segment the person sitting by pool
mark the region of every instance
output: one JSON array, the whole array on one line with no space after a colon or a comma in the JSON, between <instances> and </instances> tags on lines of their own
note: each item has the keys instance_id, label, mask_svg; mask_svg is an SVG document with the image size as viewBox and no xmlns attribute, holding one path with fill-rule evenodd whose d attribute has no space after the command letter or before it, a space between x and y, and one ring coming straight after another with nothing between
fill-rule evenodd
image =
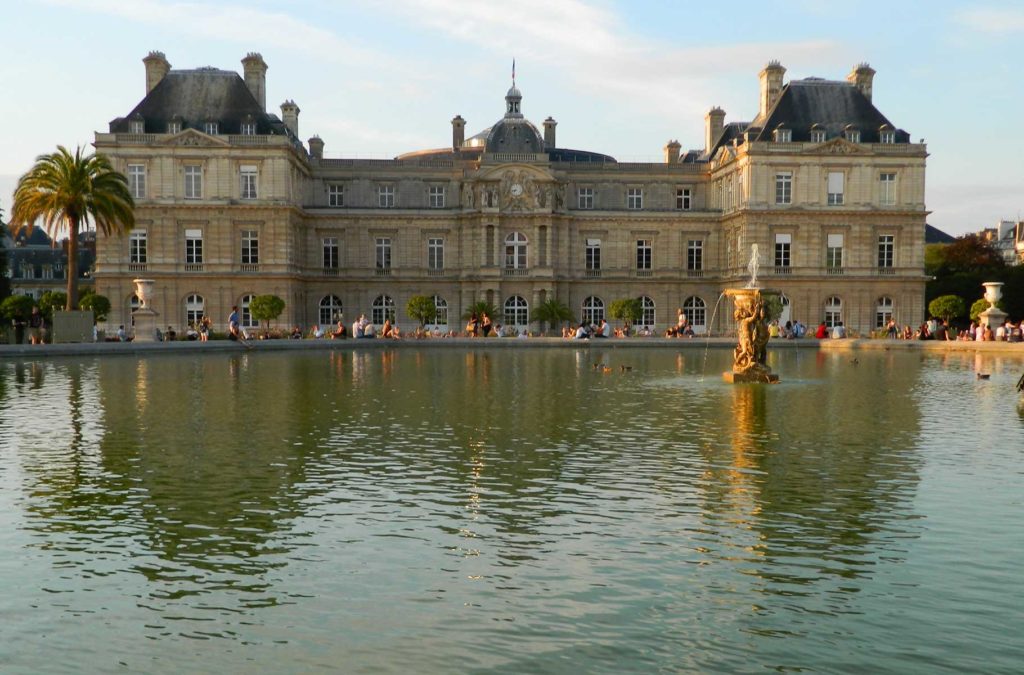
<instances>
[{"instance_id":1,"label":"person sitting by pool","mask_svg":"<svg viewBox=\"0 0 1024 675\"><path fill-rule=\"evenodd\" d=\"M381 330L381 338L393 338L393 328L391 323L390 318L385 318L385 320Z\"/></svg>"},{"instance_id":2,"label":"person sitting by pool","mask_svg":"<svg viewBox=\"0 0 1024 675\"><path fill-rule=\"evenodd\" d=\"M677 326L670 326L665 330L664 337L669 338L674 338L678 337L678 330Z\"/></svg>"},{"instance_id":3,"label":"person sitting by pool","mask_svg":"<svg viewBox=\"0 0 1024 675\"><path fill-rule=\"evenodd\" d=\"M186 339L190 341L196 341L199 337L199 333L196 329L194 323L190 323L186 331Z\"/></svg>"},{"instance_id":4,"label":"person sitting by pool","mask_svg":"<svg viewBox=\"0 0 1024 675\"><path fill-rule=\"evenodd\" d=\"M164 334L164 341L175 341L177 336L176 331L171 327L173 326L168 325L166 330Z\"/></svg>"},{"instance_id":5,"label":"person sitting by pool","mask_svg":"<svg viewBox=\"0 0 1024 675\"><path fill-rule=\"evenodd\" d=\"M608 338L611 331L611 329L606 320L602 318L597 328L594 332L594 337L599 338Z\"/></svg>"},{"instance_id":6,"label":"person sitting by pool","mask_svg":"<svg viewBox=\"0 0 1024 675\"><path fill-rule=\"evenodd\" d=\"M324 332L322 328L318 325L313 325L310 331L309 337L313 339L319 339L324 337Z\"/></svg>"},{"instance_id":7,"label":"person sitting by pool","mask_svg":"<svg viewBox=\"0 0 1024 675\"><path fill-rule=\"evenodd\" d=\"M587 339L590 337L585 322L581 322L575 332L573 338L578 340Z\"/></svg>"},{"instance_id":8,"label":"person sitting by pool","mask_svg":"<svg viewBox=\"0 0 1024 675\"><path fill-rule=\"evenodd\" d=\"M828 329L825 322L823 320L819 325L814 336L818 339L824 339L828 337Z\"/></svg>"},{"instance_id":9,"label":"person sitting by pool","mask_svg":"<svg viewBox=\"0 0 1024 675\"><path fill-rule=\"evenodd\" d=\"M290 339L301 339L302 337L301 329L296 324L292 329L289 335Z\"/></svg>"}]
</instances>

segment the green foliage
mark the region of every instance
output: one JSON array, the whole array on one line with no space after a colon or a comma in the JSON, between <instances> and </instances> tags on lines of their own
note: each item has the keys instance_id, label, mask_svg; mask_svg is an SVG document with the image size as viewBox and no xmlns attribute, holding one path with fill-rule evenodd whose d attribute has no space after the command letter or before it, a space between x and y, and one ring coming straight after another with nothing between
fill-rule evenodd
<instances>
[{"instance_id":1,"label":"green foliage","mask_svg":"<svg viewBox=\"0 0 1024 675\"><path fill-rule=\"evenodd\" d=\"M421 328L427 323L433 323L437 312L433 297L421 295L411 296L406 305L407 315L416 320Z\"/></svg>"},{"instance_id":2,"label":"green foliage","mask_svg":"<svg viewBox=\"0 0 1024 675\"><path fill-rule=\"evenodd\" d=\"M0 302L0 313L7 319L22 322L27 321L31 313L32 308L35 304L32 297L24 295L12 295Z\"/></svg>"},{"instance_id":3,"label":"green foliage","mask_svg":"<svg viewBox=\"0 0 1024 675\"><path fill-rule=\"evenodd\" d=\"M569 307L555 298L549 298L537 306L533 312L533 318L540 322L541 330L543 333L545 324L553 327L557 324L564 322L571 322L575 320Z\"/></svg>"},{"instance_id":4,"label":"green foliage","mask_svg":"<svg viewBox=\"0 0 1024 675\"><path fill-rule=\"evenodd\" d=\"M275 295L256 295L250 302L249 308L251 316L256 320L266 322L266 326L269 330L269 324L271 320L276 320L284 310L286 305L284 300Z\"/></svg>"},{"instance_id":5,"label":"green foliage","mask_svg":"<svg viewBox=\"0 0 1024 675\"><path fill-rule=\"evenodd\" d=\"M767 320L770 321L778 320L782 315L784 308L781 297L778 295L764 295L764 304Z\"/></svg>"},{"instance_id":6,"label":"green foliage","mask_svg":"<svg viewBox=\"0 0 1024 675\"><path fill-rule=\"evenodd\" d=\"M926 275L930 276L934 276L946 273L944 269L945 261L945 251L947 244L927 244L925 248L924 262Z\"/></svg>"},{"instance_id":7,"label":"green foliage","mask_svg":"<svg viewBox=\"0 0 1024 675\"><path fill-rule=\"evenodd\" d=\"M469 320L472 314L476 314L477 317L481 317L485 313L493 319L498 313L497 308L493 305L485 301L477 301L469 306L463 314L462 319Z\"/></svg>"},{"instance_id":8,"label":"green foliage","mask_svg":"<svg viewBox=\"0 0 1024 675\"><path fill-rule=\"evenodd\" d=\"M609 315L613 318L622 320L628 327L641 319L643 315L643 306L640 298L631 298L612 301L609 307Z\"/></svg>"},{"instance_id":9,"label":"green foliage","mask_svg":"<svg viewBox=\"0 0 1024 675\"><path fill-rule=\"evenodd\" d=\"M38 305L41 313L45 316L48 321L52 321L54 311L59 311L64 309L67 304L67 294L61 291L45 291L39 299Z\"/></svg>"},{"instance_id":10,"label":"green foliage","mask_svg":"<svg viewBox=\"0 0 1024 675\"><path fill-rule=\"evenodd\" d=\"M929 303L928 310L931 315L942 319L950 323L955 319L963 316L967 310L966 303L961 297L953 295L945 295L936 298Z\"/></svg>"},{"instance_id":11,"label":"green foliage","mask_svg":"<svg viewBox=\"0 0 1024 675\"><path fill-rule=\"evenodd\" d=\"M940 272L945 271L955 273L989 271L1005 268L1005 261L1001 253L992 242L976 234L969 234L958 238L953 242L945 246L942 252L943 261L939 267Z\"/></svg>"},{"instance_id":12,"label":"green foliage","mask_svg":"<svg viewBox=\"0 0 1024 675\"><path fill-rule=\"evenodd\" d=\"M990 307L990 303L985 298L980 298L973 303L970 309L970 320L974 322L978 321L980 314ZM1002 299L996 302L996 307L1001 310L1006 311Z\"/></svg>"},{"instance_id":13,"label":"green foliage","mask_svg":"<svg viewBox=\"0 0 1024 675\"><path fill-rule=\"evenodd\" d=\"M105 296L97 294L90 289L88 293L83 293L79 304L81 309L92 311L97 322L101 322L106 320L111 310L111 301Z\"/></svg>"}]
</instances>

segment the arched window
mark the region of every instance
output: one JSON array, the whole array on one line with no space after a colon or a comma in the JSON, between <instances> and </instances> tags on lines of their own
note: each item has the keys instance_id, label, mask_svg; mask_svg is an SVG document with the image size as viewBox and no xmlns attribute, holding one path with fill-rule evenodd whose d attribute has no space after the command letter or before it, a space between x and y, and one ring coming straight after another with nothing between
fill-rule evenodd
<instances>
[{"instance_id":1,"label":"arched window","mask_svg":"<svg viewBox=\"0 0 1024 675\"><path fill-rule=\"evenodd\" d=\"M829 296L825 302L824 321L827 327L833 327L842 321L842 300L837 296Z\"/></svg>"},{"instance_id":2,"label":"arched window","mask_svg":"<svg viewBox=\"0 0 1024 675\"><path fill-rule=\"evenodd\" d=\"M682 308L685 316L696 334L706 332L707 328L706 323L706 304L702 298L695 296L691 296L684 301Z\"/></svg>"},{"instance_id":3,"label":"arched window","mask_svg":"<svg viewBox=\"0 0 1024 675\"><path fill-rule=\"evenodd\" d=\"M320 326L333 324L342 319L343 310L342 301L336 295L329 295L322 298L319 303L319 322Z\"/></svg>"},{"instance_id":4,"label":"arched window","mask_svg":"<svg viewBox=\"0 0 1024 675\"><path fill-rule=\"evenodd\" d=\"M656 322L655 302L647 296L641 296L642 316L640 323L647 328L653 328Z\"/></svg>"},{"instance_id":5,"label":"arched window","mask_svg":"<svg viewBox=\"0 0 1024 675\"><path fill-rule=\"evenodd\" d=\"M586 323L591 324L599 324L605 315L603 301L599 298L595 296L585 298L582 304L581 320Z\"/></svg>"},{"instance_id":6,"label":"arched window","mask_svg":"<svg viewBox=\"0 0 1024 675\"><path fill-rule=\"evenodd\" d=\"M448 305L445 299L438 295L434 295L433 300L435 307L435 312L434 325L439 326L447 326L448 322Z\"/></svg>"},{"instance_id":7,"label":"arched window","mask_svg":"<svg viewBox=\"0 0 1024 675\"><path fill-rule=\"evenodd\" d=\"M196 294L192 294L186 297L185 303L186 321L186 325L191 325L197 327L205 315L205 302L203 296Z\"/></svg>"},{"instance_id":8,"label":"arched window","mask_svg":"<svg viewBox=\"0 0 1024 675\"><path fill-rule=\"evenodd\" d=\"M791 316L790 301L788 297L781 294L780 299L782 306L782 311L778 321L781 326L784 326L787 322L791 321Z\"/></svg>"},{"instance_id":9,"label":"arched window","mask_svg":"<svg viewBox=\"0 0 1024 675\"><path fill-rule=\"evenodd\" d=\"M877 301L875 321L875 328L884 328L893 316L893 302L891 298L887 296L881 296Z\"/></svg>"},{"instance_id":10,"label":"arched window","mask_svg":"<svg viewBox=\"0 0 1024 675\"><path fill-rule=\"evenodd\" d=\"M518 327L526 327L529 322L528 306L526 300L519 296L511 296L504 303L504 321L506 325Z\"/></svg>"},{"instance_id":11,"label":"arched window","mask_svg":"<svg viewBox=\"0 0 1024 675\"><path fill-rule=\"evenodd\" d=\"M250 304L255 296L248 293L241 298L240 309L240 326L243 328L258 328L259 322L253 318L250 309Z\"/></svg>"},{"instance_id":12,"label":"arched window","mask_svg":"<svg viewBox=\"0 0 1024 675\"><path fill-rule=\"evenodd\" d=\"M395 302L390 296L384 295L376 297L372 304L371 320L374 325L379 326L383 324L386 319L395 324Z\"/></svg>"},{"instance_id":13,"label":"arched window","mask_svg":"<svg viewBox=\"0 0 1024 675\"><path fill-rule=\"evenodd\" d=\"M504 267L507 269L525 269L527 266L527 252L528 242L526 236L518 232L513 232L506 237L505 242L505 263Z\"/></svg>"}]
</instances>

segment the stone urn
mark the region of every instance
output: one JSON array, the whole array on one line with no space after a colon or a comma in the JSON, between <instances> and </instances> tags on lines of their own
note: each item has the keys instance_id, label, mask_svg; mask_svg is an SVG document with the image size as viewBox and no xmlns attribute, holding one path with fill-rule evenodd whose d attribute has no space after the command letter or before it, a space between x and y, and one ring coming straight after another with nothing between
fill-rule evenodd
<instances>
[{"instance_id":1,"label":"stone urn","mask_svg":"<svg viewBox=\"0 0 1024 675\"><path fill-rule=\"evenodd\" d=\"M136 288L136 296L138 297L140 305L139 309L151 309L150 304L150 300L152 297L152 292L155 281L151 279L143 279L134 279L133 282Z\"/></svg>"},{"instance_id":2,"label":"stone urn","mask_svg":"<svg viewBox=\"0 0 1024 675\"><path fill-rule=\"evenodd\" d=\"M1003 282L984 282L983 285L985 289L984 299L990 303L990 307L979 314L979 324L990 327L994 329L1006 322L1007 314L995 305L1001 299Z\"/></svg>"},{"instance_id":3,"label":"stone urn","mask_svg":"<svg viewBox=\"0 0 1024 675\"><path fill-rule=\"evenodd\" d=\"M157 340L157 313L151 307L154 283L153 279L133 279L136 288L136 292L140 305L132 314L132 321L134 325L134 342L153 342Z\"/></svg>"},{"instance_id":4,"label":"stone urn","mask_svg":"<svg viewBox=\"0 0 1024 675\"><path fill-rule=\"evenodd\" d=\"M997 302L1002 298L1002 292L1003 282L985 282L982 284L985 288L984 299L990 303L990 307L995 307Z\"/></svg>"}]
</instances>

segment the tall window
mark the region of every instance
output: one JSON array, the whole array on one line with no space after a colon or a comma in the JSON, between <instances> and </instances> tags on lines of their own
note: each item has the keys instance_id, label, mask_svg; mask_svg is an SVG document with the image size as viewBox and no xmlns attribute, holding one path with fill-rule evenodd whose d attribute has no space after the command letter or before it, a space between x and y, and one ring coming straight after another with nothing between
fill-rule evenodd
<instances>
[{"instance_id":1,"label":"tall window","mask_svg":"<svg viewBox=\"0 0 1024 675\"><path fill-rule=\"evenodd\" d=\"M147 232L144 230L135 230L130 233L129 238L129 263L138 264L145 264L147 261Z\"/></svg>"},{"instance_id":2,"label":"tall window","mask_svg":"<svg viewBox=\"0 0 1024 675\"><path fill-rule=\"evenodd\" d=\"M588 239L585 242L585 270L601 270L601 239Z\"/></svg>"},{"instance_id":3,"label":"tall window","mask_svg":"<svg viewBox=\"0 0 1024 675\"><path fill-rule=\"evenodd\" d=\"M678 210L690 210L692 203L692 196L690 188L676 188L675 208Z\"/></svg>"},{"instance_id":4,"label":"tall window","mask_svg":"<svg viewBox=\"0 0 1024 675\"><path fill-rule=\"evenodd\" d=\"M594 209L594 189L589 187L578 189L578 208L586 210L587 209Z\"/></svg>"},{"instance_id":5,"label":"tall window","mask_svg":"<svg viewBox=\"0 0 1024 675\"><path fill-rule=\"evenodd\" d=\"M241 230L241 263L244 265L255 265L259 263L259 247L258 232L255 230Z\"/></svg>"},{"instance_id":6,"label":"tall window","mask_svg":"<svg viewBox=\"0 0 1024 675\"><path fill-rule=\"evenodd\" d=\"M884 328L893 316L893 302L891 298L887 296L883 296L878 299L876 307L875 324L875 328Z\"/></svg>"},{"instance_id":7,"label":"tall window","mask_svg":"<svg viewBox=\"0 0 1024 675\"><path fill-rule=\"evenodd\" d=\"M192 294L186 297L185 305L186 321L186 325L198 326L205 315L205 302L203 297L197 294Z\"/></svg>"},{"instance_id":8,"label":"tall window","mask_svg":"<svg viewBox=\"0 0 1024 675\"><path fill-rule=\"evenodd\" d=\"M687 244L687 270L694 271L698 271L703 269L703 240L689 240Z\"/></svg>"},{"instance_id":9,"label":"tall window","mask_svg":"<svg viewBox=\"0 0 1024 675\"><path fill-rule=\"evenodd\" d=\"M583 322L590 324L599 324L605 315L604 304L599 297L591 296L584 299L582 306L581 318Z\"/></svg>"},{"instance_id":10,"label":"tall window","mask_svg":"<svg viewBox=\"0 0 1024 675\"><path fill-rule=\"evenodd\" d=\"M780 172L775 175L775 204L792 204L792 172Z\"/></svg>"},{"instance_id":11,"label":"tall window","mask_svg":"<svg viewBox=\"0 0 1024 675\"><path fill-rule=\"evenodd\" d=\"M429 206L432 208L443 208L445 205L445 188L442 186L431 186L429 189Z\"/></svg>"},{"instance_id":12,"label":"tall window","mask_svg":"<svg viewBox=\"0 0 1024 675\"><path fill-rule=\"evenodd\" d=\"M627 193L627 209L638 210L643 208L643 192L641 188L628 188Z\"/></svg>"},{"instance_id":13,"label":"tall window","mask_svg":"<svg viewBox=\"0 0 1024 675\"><path fill-rule=\"evenodd\" d=\"M380 295L373 301L371 311L371 319L372 323L378 326L382 325L386 319L394 323L395 321L395 304L393 299L389 296L385 295Z\"/></svg>"},{"instance_id":14,"label":"tall window","mask_svg":"<svg viewBox=\"0 0 1024 675\"><path fill-rule=\"evenodd\" d=\"M780 233L775 235L775 267L789 267L791 264L791 248L792 238L791 234L785 233Z\"/></svg>"},{"instance_id":15,"label":"tall window","mask_svg":"<svg viewBox=\"0 0 1024 675\"><path fill-rule=\"evenodd\" d=\"M185 229L185 263L189 265L203 264L203 238L201 229Z\"/></svg>"},{"instance_id":16,"label":"tall window","mask_svg":"<svg viewBox=\"0 0 1024 675\"><path fill-rule=\"evenodd\" d=\"M838 269L843 267L843 250L844 238L843 234L828 234L826 245L826 268Z\"/></svg>"},{"instance_id":17,"label":"tall window","mask_svg":"<svg viewBox=\"0 0 1024 675\"><path fill-rule=\"evenodd\" d=\"M827 327L832 328L842 321L842 300L837 296L831 296L825 301L824 321Z\"/></svg>"},{"instance_id":18,"label":"tall window","mask_svg":"<svg viewBox=\"0 0 1024 675\"><path fill-rule=\"evenodd\" d=\"M252 165L244 165L240 167L240 195L241 199L257 199L257 167Z\"/></svg>"},{"instance_id":19,"label":"tall window","mask_svg":"<svg viewBox=\"0 0 1024 675\"><path fill-rule=\"evenodd\" d=\"M682 308L684 315L693 328L694 332L698 333L706 331L706 305L702 298L695 296L691 296L684 301Z\"/></svg>"},{"instance_id":20,"label":"tall window","mask_svg":"<svg viewBox=\"0 0 1024 675\"><path fill-rule=\"evenodd\" d=\"M888 234L878 235L878 250L877 263L879 268L892 268L894 265L894 235Z\"/></svg>"},{"instance_id":21,"label":"tall window","mask_svg":"<svg viewBox=\"0 0 1024 675\"><path fill-rule=\"evenodd\" d=\"M202 167L199 165L186 165L184 168L184 197L187 199L202 199Z\"/></svg>"},{"instance_id":22,"label":"tall window","mask_svg":"<svg viewBox=\"0 0 1024 675\"><path fill-rule=\"evenodd\" d=\"M395 208L395 187L392 185L378 185L378 206L381 208Z\"/></svg>"},{"instance_id":23,"label":"tall window","mask_svg":"<svg viewBox=\"0 0 1024 675\"><path fill-rule=\"evenodd\" d=\"M528 325L529 321L528 306L526 300L519 296L511 296L504 302L504 320L507 325L519 327L524 327Z\"/></svg>"},{"instance_id":24,"label":"tall window","mask_svg":"<svg viewBox=\"0 0 1024 675\"><path fill-rule=\"evenodd\" d=\"M844 202L844 174L841 172L829 172L827 178L827 205L842 205Z\"/></svg>"},{"instance_id":25,"label":"tall window","mask_svg":"<svg viewBox=\"0 0 1024 675\"><path fill-rule=\"evenodd\" d=\"M251 314L250 306L254 296L250 294L242 297L240 305L240 326L243 328L258 328L259 322Z\"/></svg>"},{"instance_id":26,"label":"tall window","mask_svg":"<svg viewBox=\"0 0 1024 675\"><path fill-rule=\"evenodd\" d=\"M322 298L319 303L319 322L320 326L333 324L342 319L343 309L341 299L334 295L329 295Z\"/></svg>"},{"instance_id":27,"label":"tall window","mask_svg":"<svg viewBox=\"0 0 1024 675\"><path fill-rule=\"evenodd\" d=\"M518 232L513 232L506 237L505 242L505 269L525 269L527 265L527 252L528 242L526 236Z\"/></svg>"},{"instance_id":28,"label":"tall window","mask_svg":"<svg viewBox=\"0 0 1024 675\"><path fill-rule=\"evenodd\" d=\"M128 170L128 180L130 192L133 198L140 199L146 197L146 167L142 164L129 164L127 168Z\"/></svg>"},{"instance_id":29,"label":"tall window","mask_svg":"<svg viewBox=\"0 0 1024 675\"><path fill-rule=\"evenodd\" d=\"M895 189L896 173L881 173L879 176L880 184L879 197L880 205L895 205Z\"/></svg>"},{"instance_id":30,"label":"tall window","mask_svg":"<svg viewBox=\"0 0 1024 675\"><path fill-rule=\"evenodd\" d=\"M440 270L444 269L444 238L429 238L427 248L427 267L431 270Z\"/></svg>"},{"instance_id":31,"label":"tall window","mask_svg":"<svg viewBox=\"0 0 1024 675\"><path fill-rule=\"evenodd\" d=\"M323 267L326 269L338 269L340 266L340 251L338 238L334 237L326 237L322 239L323 249Z\"/></svg>"},{"instance_id":32,"label":"tall window","mask_svg":"<svg viewBox=\"0 0 1024 675\"><path fill-rule=\"evenodd\" d=\"M636 270L652 270L652 241L648 239L641 239L636 241Z\"/></svg>"},{"instance_id":33,"label":"tall window","mask_svg":"<svg viewBox=\"0 0 1024 675\"><path fill-rule=\"evenodd\" d=\"M392 262L392 247L390 238L376 237L375 258L376 269L387 269L391 268Z\"/></svg>"},{"instance_id":34,"label":"tall window","mask_svg":"<svg viewBox=\"0 0 1024 675\"><path fill-rule=\"evenodd\" d=\"M640 323L645 326L650 327L654 326L656 322L656 311L654 300L646 296L642 296L641 299L642 314Z\"/></svg>"},{"instance_id":35,"label":"tall window","mask_svg":"<svg viewBox=\"0 0 1024 675\"><path fill-rule=\"evenodd\" d=\"M438 295L434 295L433 299L435 307L435 311L434 324L438 326L446 326L448 323L448 305L445 299Z\"/></svg>"},{"instance_id":36,"label":"tall window","mask_svg":"<svg viewBox=\"0 0 1024 675\"><path fill-rule=\"evenodd\" d=\"M340 184L330 184L328 187L328 205L331 207L340 207L344 206L344 187Z\"/></svg>"}]
</instances>

